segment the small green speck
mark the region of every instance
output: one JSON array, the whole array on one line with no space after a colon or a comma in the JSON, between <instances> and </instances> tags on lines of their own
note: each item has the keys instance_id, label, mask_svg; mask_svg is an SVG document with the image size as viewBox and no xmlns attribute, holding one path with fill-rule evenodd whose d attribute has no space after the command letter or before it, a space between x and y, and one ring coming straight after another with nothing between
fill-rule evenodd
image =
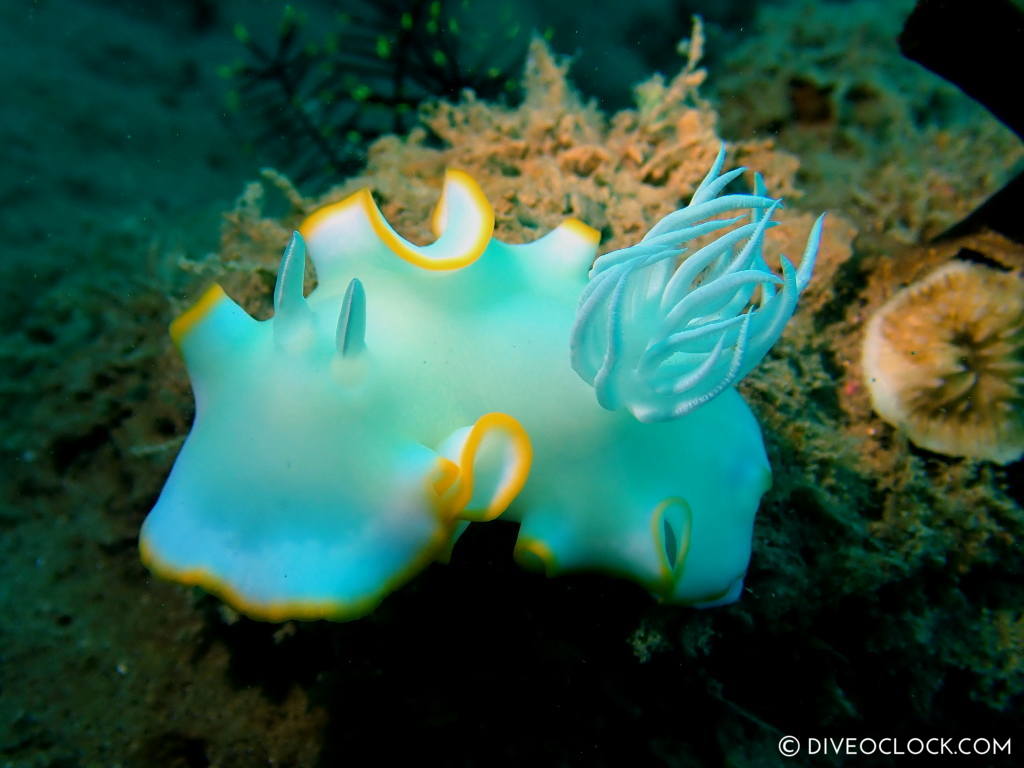
<instances>
[{"instance_id":1,"label":"small green speck","mask_svg":"<svg viewBox=\"0 0 1024 768\"><path fill-rule=\"evenodd\" d=\"M227 92L225 96L225 105L228 111L232 113L236 113L240 111L241 107L241 100L239 92L233 89Z\"/></svg>"},{"instance_id":2,"label":"small green speck","mask_svg":"<svg viewBox=\"0 0 1024 768\"><path fill-rule=\"evenodd\" d=\"M445 65L448 60L446 55L443 51L439 49L435 49L432 55L432 59L435 64L440 67Z\"/></svg>"},{"instance_id":3,"label":"small green speck","mask_svg":"<svg viewBox=\"0 0 1024 768\"><path fill-rule=\"evenodd\" d=\"M285 34L293 28L301 26L306 22L306 17L304 13L298 10L292 4L286 4L284 7L279 27L280 33Z\"/></svg>"},{"instance_id":4,"label":"small green speck","mask_svg":"<svg viewBox=\"0 0 1024 768\"><path fill-rule=\"evenodd\" d=\"M250 36L246 27L239 22L234 25L233 30L234 37L241 43L244 45L250 41Z\"/></svg>"},{"instance_id":5,"label":"small green speck","mask_svg":"<svg viewBox=\"0 0 1024 768\"><path fill-rule=\"evenodd\" d=\"M438 31L438 25L436 19L431 19L426 22L425 27L426 33L432 35L436 35Z\"/></svg>"},{"instance_id":6,"label":"small green speck","mask_svg":"<svg viewBox=\"0 0 1024 768\"><path fill-rule=\"evenodd\" d=\"M457 19L450 17L448 26L451 33L456 36L460 34L460 26Z\"/></svg>"},{"instance_id":7,"label":"small green speck","mask_svg":"<svg viewBox=\"0 0 1024 768\"><path fill-rule=\"evenodd\" d=\"M435 18L439 16L441 12L441 4L438 0L434 0L431 4L429 10L429 15Z\"/></svg>"},{"instance_id":8,"label":"small green speck","mask_svg":"<svg viewBox=\"0 0 1024 768\"><path fill-rule=\"evenodd\" d=\"M360 84L352 89L351 96L355 101L360 102L366 101L372 94L372 90L367 84Z\"/></svg>"},{"instance_id":9,"label":"small green speck","mask_svg":"<svg viewBox=\"0 0 1024 768\"><path fill-rule=\"evenodd\" d=\"M400 21L401 28L404 30L411 30L413 25L412 14L408 12L404 12L401 16Z\"/></svg>"},{"instance_id":10,"label":"small green speck","mask_svg":"<svg viewBox=\"0 0 1024 768\"><path fill-rule=\"evenodd\" d=\"M391 53L391 45L389 40L383 36L379 36L376 41L376 52L378 57L382 59L386 59L390 57Z\"/></svg>"},{"instance_id":11,"label":"small green speck","mask_svg":"<svg viewBox=\"0 0 1024 768\"><path fill-rule=\"evenodd\" d=\"M346 139L349 143L356 144L360 143L362 139L362 135L357 131L351 130L346 133Z\"/></svg>"}]
</instances>

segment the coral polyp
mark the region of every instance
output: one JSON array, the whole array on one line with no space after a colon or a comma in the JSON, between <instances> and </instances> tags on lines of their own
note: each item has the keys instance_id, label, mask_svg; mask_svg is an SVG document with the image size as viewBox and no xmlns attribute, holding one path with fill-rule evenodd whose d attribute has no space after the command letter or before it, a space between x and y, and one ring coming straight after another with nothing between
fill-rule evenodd
<instances>
[{"instance_id":1,"label":"coral polyp","mask_svg":"<svg viewBox=\"0 0 1024 768\"><path fill-rule=\"evenodd\" d=\"M890 423L905 431L910 440L919 446L941 454L1009 463L1024 455L1024 282L1020 275L958 260L946 265L899 292L875 313L868 325L863 350L863 367L876 412Z\"/></svg>"}]
</instances>

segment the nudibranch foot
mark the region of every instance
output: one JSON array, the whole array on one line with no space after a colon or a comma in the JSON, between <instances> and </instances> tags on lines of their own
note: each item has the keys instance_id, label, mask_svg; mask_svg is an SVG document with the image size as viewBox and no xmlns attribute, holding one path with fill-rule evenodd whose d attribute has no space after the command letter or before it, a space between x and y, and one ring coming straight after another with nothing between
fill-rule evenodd
<instances>
[{"instance_id":1,"label":"nudibranch foot","mask_svg":"<svg viewBox=\"0 0 1024 768\"><path fill-rule=\"evenodd\" d=\"M771 484L771 474L757 422L739 394L732 387L683 418L646 425L618 412L615 430L576 448L573 458L550 469L539 462L509 516L522 522L514 556L522 565L552 575L575 571L598 570L619 574L636 581L664 602L699 605L737 595L749 560L754 517L761 497Z\"/></svg>"}]
</instances>

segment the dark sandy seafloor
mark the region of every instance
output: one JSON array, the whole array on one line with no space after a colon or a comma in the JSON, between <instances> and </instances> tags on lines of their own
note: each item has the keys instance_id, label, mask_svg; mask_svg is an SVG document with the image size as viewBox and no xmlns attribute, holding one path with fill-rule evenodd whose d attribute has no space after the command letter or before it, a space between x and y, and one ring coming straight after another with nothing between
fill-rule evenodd
<instances>
[{"instance_id":1,"label":"dark sandy seafloor","mask_svg":"<svg viewBox=\"0 0 1024 768\"><path fill-rule=\"evenodd\" d=\"M542 139L523 149L511 138L531 114L477 105L436 109L424 117L433 134L379 140L357 180L308 183L289 209L273 180L247 187L267 164L290 170L224 109L226 85L216 69L240 56L232 25L272 31L276 3L170 4L57 0L0 4L0 46L4 59L2 222L0 512L0 766L258 766L369 765L407 757L441 765L885 765L925 758L780 756L780 737L1018 737L1024 678L1024 489L1019 462L1003 466L922 451L872 413L858 366L865 320L897 289L967 249L1011 270L1024 268L1022 248L995 236L929 246L1001 184L1024 155L1015 136L955 89L900 56L894 41L909 2L635 4L573 27L567 9L524 8L524 19L555 24L554 51L579 54L568 78L610 114L625 107L630 87L662 66L668 79L683 65L676 55L646 57L636 44L690 36L690 10L705 11L707 80L658 120L626 115L610 124L567 89L555 65L534 75ZM191 422L192 402L184 369L166 334L167 324L214 278L256 314L265 314L283 239L306 207L365 183L385 194L385 212L404 231L413 231L433 200L432 181L449 162L474 171L498 208L498 235L531 236L570 213L592 222L614 243L684 202L700 163L674 150L681 140L700 158L727 139L734 156L785 187L794 231L824 208L831 213L826 250L813 285L780 343L741 389L762 424L775 478L759 514L746 592L736 605L707 611L659 606L639 587L597 574L546 579L520 570L510 559L515 527L499 522L469 530L448 565L432 566L359 621L267 624L245 619L202 592L153 579L138 560L137 535ZM958 763L990 766L1013 758L960 756ZM628 164L636 153L665 163ZM599 183L612 168L621 186Z\"/></svg>"}]
</instances>

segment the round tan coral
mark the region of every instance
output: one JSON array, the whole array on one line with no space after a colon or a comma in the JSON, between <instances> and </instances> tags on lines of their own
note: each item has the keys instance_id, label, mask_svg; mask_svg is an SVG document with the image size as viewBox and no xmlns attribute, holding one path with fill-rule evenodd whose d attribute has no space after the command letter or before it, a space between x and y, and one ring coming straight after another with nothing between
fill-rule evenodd
<instances>
[{"instance_id":1,"label":"round tan coral","mask_svg":"<svg viewBox=\"0 0 1024 768\"><path fill-rule=\"evenodd\" d=\"M941 454L989 460L1002 464L1017 460L1024 452L1024 282L1019 275L965 262L951 262L896 294L874 314L868 324L863 349L863 369L875 410L884 420L905 431L911 441L921 447Z\"/></svg>"}]
</instances>

